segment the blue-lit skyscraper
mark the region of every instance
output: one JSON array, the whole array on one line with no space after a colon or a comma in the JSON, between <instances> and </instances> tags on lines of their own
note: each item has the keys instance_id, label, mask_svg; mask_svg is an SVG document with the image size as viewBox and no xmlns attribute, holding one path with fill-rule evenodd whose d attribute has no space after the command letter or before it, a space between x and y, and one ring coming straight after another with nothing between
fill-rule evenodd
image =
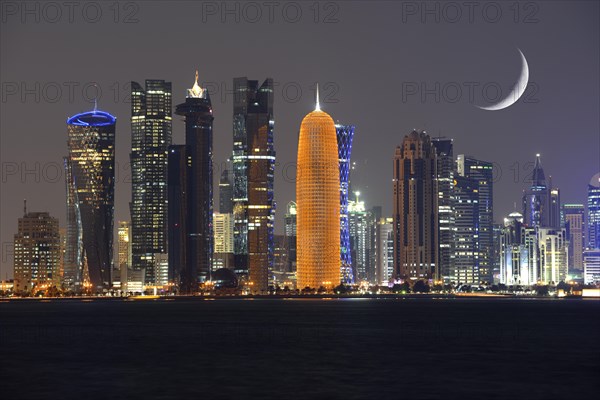
<instances>
[{"instance_id":1,"label":"blue-lit skyscraper","mask_svg":"<svg viewBox=\"0 0 600 400\"><path fill-rule=\"evenodd\" d=\"M112 258L115 173L115 130L116 118L108 113L94 109L93 111L77 114L67 120L68 132L68 155L65 159L67 194L67 237L65 273L65 281L74 286L81 285L88 277L93 291L100 292L110 286Z\"/></svg>"},{"instance_id":2,"label":"blue-lit skyscraper","mask_svg":"<svg viewBox=\"0 0 600 400\"><path fill-rule=\"evenodd\" d=\"M340 242L341 264L341 272L342 282L347 283L353 283L354 279L352 271L352 263L350 247L350 240L348 214L348 195L349 185L350 163L353 136L355 127L352 125L346 125L336 124L336 126L339 160L340 184Z\"/></svg>"},{"instance_id":3,"label":"blue-lit skyscraper","mask_svg":"<svg viewBox=\"0 0 600 400\"><path fill-rule=\"evenodd\" d=\"M591 249L600 249L600 172L593 177L588 186L587 206L588 216L588 247Z\"/></svg>"}]
</instances>

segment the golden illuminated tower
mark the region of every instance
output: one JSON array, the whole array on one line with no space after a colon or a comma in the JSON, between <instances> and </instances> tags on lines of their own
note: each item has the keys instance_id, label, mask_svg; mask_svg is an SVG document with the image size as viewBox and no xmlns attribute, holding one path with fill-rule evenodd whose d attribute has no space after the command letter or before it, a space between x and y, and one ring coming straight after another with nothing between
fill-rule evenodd
<instances>
[{"instance_id":1,"label":"golden illuminated tower","mask_svg":"<svg viewBox=\"0 0 600 400\"><path fill-rule=\"evenodd\" d=\"M332 118L326 113L320 110L317 87L316 109L305 117L301 123L298 150L296 190L297 204L297 287L301 289L307 287L315 288L324 287L330 289L340 284L340 236L339 165L336 129Z\"/></svg>"}]
</instances>

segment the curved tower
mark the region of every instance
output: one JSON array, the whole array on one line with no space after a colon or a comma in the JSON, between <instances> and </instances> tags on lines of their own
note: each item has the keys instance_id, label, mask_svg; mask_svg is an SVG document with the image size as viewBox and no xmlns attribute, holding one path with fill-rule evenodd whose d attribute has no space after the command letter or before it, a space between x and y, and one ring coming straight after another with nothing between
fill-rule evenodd
<instances>
[{"instance_id":1,"label":"curved tower","mask_svg":"<svg viewBox=\"0 0 600 400\"><path fill-rule=\"evenodd\" d=\"M332 118L326 113L320 110L317 90L317 100L316 109L304 117L300 129L298 149L296 191L297 203L297 288L309 287L314 288L324 287L330 289L340 284L340 188L338 151L335 125Z\"/></svg>"},{"instance_id":2,"label":"curved tower","mask_svg":"<svg viewBox=\"0 0 600 400\"><path fill-rule=\"evenodd\" d=\"M116 118L110 114L102 111L94 110L73 116L67 120L68 132L68 146L69 154L65 160L67 183L67 210L68 232L65 274L67 282L74 285L82 284L87 275L93 291L99 292L110 286L111 278L113 231L115 162L115 130Z\"/></svg>"},{"instance_id":3,"label":"curved tower","mask_svg":"<svg viewBox=\"0 0 600 400\"><path fill-rule=\"evenodd\" d=\"M342 282L349 284L354 282L352 267L348 215L348 195L349 185L350 163L353 136L355 127L352 125L346 125L336 124L337 141L339 161L340 191L340 248L341 268Z\"/></svg>"}]
</instances>

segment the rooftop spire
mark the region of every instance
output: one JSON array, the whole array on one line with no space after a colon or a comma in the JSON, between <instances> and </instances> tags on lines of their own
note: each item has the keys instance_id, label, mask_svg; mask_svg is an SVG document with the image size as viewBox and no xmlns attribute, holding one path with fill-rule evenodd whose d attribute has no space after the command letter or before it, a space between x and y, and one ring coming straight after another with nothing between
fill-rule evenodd
<instances>
[{"instance_id":1,"label":"rooftop spire","mask_svg":"<svg viewBox=\"0 0 600 400\"><path fill-rule=\"evenodd\" d=\"M27 201L28 200L24 199L24 215L27 215Z\"/></svg>"},{"instance_id":2,"label":"rooftop spire","mask_svg":"<svg viewBox=\"0 0 600 400\"><path fill-rule=\"evenodd\" d=\"M321 111L320 107L319 94L319 87L317 82L316 87L316 102L315 111Z\"/></svg>"},{"instance_id":3,"label":"rooftop spire","mask_svg":"<svg viewBox=\"0 0 600 400\"><path fill-rule=\"evenodd\" d=\"M545 181L545 176L541 163L540 153L536 154L536 159L534 167L532 174L532 185L535 186L546 186Z\"/></svg>"},{"instance_id":4,"label":"rooftop spire","mask_svg":"<svg viewBox=\"0 0 600 400\"><path fill-rule=\"evenodd\" d=\"M195 82L192 88L187 90L189 92L188 93L187 97L198 98L202 98L204 93L204 90L199 86L198 81L198 71L196 68L195 75Z\"/></svg>"}]
</instances>

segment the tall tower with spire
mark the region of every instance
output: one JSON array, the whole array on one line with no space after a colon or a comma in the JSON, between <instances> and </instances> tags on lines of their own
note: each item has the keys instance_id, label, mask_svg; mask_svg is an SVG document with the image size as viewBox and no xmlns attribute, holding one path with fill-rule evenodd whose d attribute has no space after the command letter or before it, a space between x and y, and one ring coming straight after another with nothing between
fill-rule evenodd
<instances>
[{"instance_id":1,"label":"tall tower with spire","mask_svg":"<svg viewBox=\"0 0 600 400\"><path fill-rule=\"evenodd\" d=\"M179 269L176 271L170 271L170 275L178 282L181 290L187 292L197 290L197 284L210 279L210 275L213 250L213 228L212 224L213 212L212 127L213 121L213 111L208 91L199 86L197 70L193 87L187 90L187 96L185 102L176 106L176 114L185 117L185 151L180 151L186 172L185 192L185 231L182 235L186 241L185 246L186 255L185 260L186 265L174 266L169 267Z\"/></svg>"},{"instance_id":2,"label":"tall tower with spire","mask_svg":"<svg viewBox=\"0 0 600 400\"><path fill-rule=\"evenodd\" d=\"M317 85L316 104L315 110L304 117L300 127L297 164L296 194L297 198L297 287L302 288L308 287L315 288L324 287L330 289L339 284L341 280L340 265L340 183L337 138L335 125L331 116L320 109Z\"/></svg>"},{"instance_id":3,"label":"tall tower with spire","mask_svg":"<svg viewBox=\"0 0 600 400\"><path fill-rule=\"evenodd\" d=\"M523 211L524 223L530 227L549 226L550 220L549 216L550 210L550 192L546 184L546 178L541 163L540 154L536 154L536 158L533 171L531 177L531 186L524 192L523 199Z\"/></svg>"}]
</instances>

